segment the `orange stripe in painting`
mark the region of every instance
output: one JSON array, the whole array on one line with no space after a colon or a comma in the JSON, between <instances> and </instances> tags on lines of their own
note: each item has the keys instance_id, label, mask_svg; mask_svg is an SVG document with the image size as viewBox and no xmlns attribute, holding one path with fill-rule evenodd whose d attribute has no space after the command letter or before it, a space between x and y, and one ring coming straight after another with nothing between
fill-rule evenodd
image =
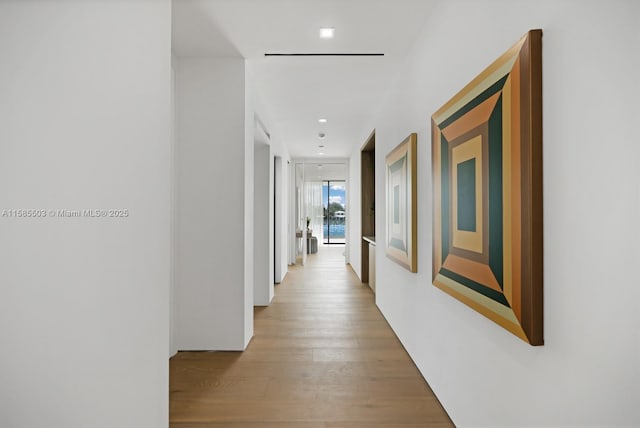
<instances>
[{"instance_id":1,"label":"orange stripe in painting","mask_svg":"<svg viewBox=\"0 0 640 428\"><path fill-rule=\"evenodd\" d=\"M486 307L470 298L456 291L444 284L435 281L434 285L440 289L468 306L496 323L526 342L529 343L529 340L520 325L517 325L505 319L501 316L490 310Z\"/></svg>"},{"instance_id":2,"label":"orange stripe in painting","mask_svg":"<svg viewBox=\"0 0 640 428\"><path fill-rule=\"evenodd\" d=\"M498 92L472 110L468 112L441 131L450 143L459 136L484 123L487 122L495 106L497 101L502 92Z\"/></svg>"},{"instance_id":3,"label":"orange stripe in painting","mask_svg":"<svg viewBox=\"0 0 640 428\"><path fill-rule=\"evenodd\" d=\"M502 293L502 290L491 270L487 265L459 257L449 253L443 265L444 268L461 275L494 290Z\"/></svg>"},{"instance_id":4,"label":"orange stripe in painting","mask_svg":"<svg viewBox=\"0 0 640 428\"><path fill-rule=\"evenodd\" d=\"M511 217L512 213L511 190L512 183L511 172L511 143L512 139L511 128L512 121L511 116L512 111L511 94L512 79L510 75L506 81L502 90L503 96L502 114L503 114L503 188L503 293L512 308L513 307L512 262L512 221Z\"/></svg>"},{"instance_id":5,"label":"orange stripe in painting","mask_svg":"<svg viewBox=\"0 0 640 428\"><path fill-rule=\"evenodd\" d=\"M435 208L441 206L441 152L441 135L440 130L432 119L432 149L433 203L433 257L432 278L433 280L441 268L442 260L441 215L441 211Z\"/></svg>"},{"instance_id":6,"label":"orange stripe in painting","mask_svg":"<svg viewBox=\"0 0 640 428\"><path fill-rule=\"evenodd\" d=\"M478 165L483 165L482 135L478 135L463 143L458 145L451 150L451 163L452 167L450 192L452 208L452 243L454 247L482 254L483 250L483 228L478 228L475 232L463 231L459 230L456 226L458 221L457 190L457 165L466 160L475 158ZM482 168L476 168L476 187L475 191L476 195L476 201L481 201L476 206L476 224L483 224L483 210L482 195L483 173Z\"/></svg>"},{"instance_id":7,"label":"orange stripe in painting","mask_svg":"<svg viewBox=\"0 0 640 428\"><path fill-rule=\"evenodd\" d=\"M514 64L511 73L511 78L512 82L511 89L512 120L511 133L511 163L512 175L511 198L512 217L511 221L512 227L512 281L513 310L518 320L522 321L521 300L521 289L522 285L521 268L521 226L522 222L521 209L521 138L520 115L521 111L520 90L520 59L518 58Z\"/></svg>"}]
</instances>

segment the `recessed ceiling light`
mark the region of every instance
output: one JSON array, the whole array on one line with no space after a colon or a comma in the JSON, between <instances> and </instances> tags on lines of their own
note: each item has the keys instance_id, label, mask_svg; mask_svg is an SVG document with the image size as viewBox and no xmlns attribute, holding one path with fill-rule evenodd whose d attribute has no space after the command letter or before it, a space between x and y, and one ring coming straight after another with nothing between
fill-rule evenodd
<instances>
[{"instance_id":1,"label":"recessed ceiling light","mask_svg":"<svg viewBox=\"0 0 640 428\"><path fill-rule=\"evenodd\" d=\"M324 155L324 153L323 152L319 152L318 155Z\"/></svg>"},{"instance_id":2,"label":"recessed ceiling light","mask_svg":"<svg viewBox=\"0 0 640 428\"><path fill-rule=\"evenodd\" d=\"M322 145L317 146L320 148L324 148L326 146Z\"/></svg>"},{"instance_id":3,"label":"recessed ceiling light","mask_svg":"<svg viewBox=\"0 0 640 428\"><path fill-rule=\"evenodd\" d=\"M335 31L335 29L333 28L326 27L320 29L320 38L326 39L330 39L334 37Z\"/></svg>"},{"instance_id":4,"label":"recessed ceiling light","mask_svg":"<svg viewBox=\"0 0 640 428\"><path fill-rule=\"evenodd\" d=\"M317 122L322 123L327 123L327 119L325 118L321 118L317 120L319 121Z\"/></svg>"},{"instance_id":5,"label":"recessed ceiling light","mask_svg":"<svg viewBox=\"0 0 640 428\"><path fill-rule=\"evenodd\" d=\"M318 134L318 138L320 139L324 139L326 136L326 134L322 132L319 132Z\"/></svg>"}]
</instances>

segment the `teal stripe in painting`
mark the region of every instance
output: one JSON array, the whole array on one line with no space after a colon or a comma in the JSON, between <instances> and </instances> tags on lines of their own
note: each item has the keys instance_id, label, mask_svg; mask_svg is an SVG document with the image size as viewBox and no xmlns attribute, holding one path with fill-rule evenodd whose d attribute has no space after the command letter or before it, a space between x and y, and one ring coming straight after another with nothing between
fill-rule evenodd
<instances>
[{"instance_id":1,"label":"teal stripe in painting","mask_svg":"<svg viewBox=\"0 0 640 428\"><path fill-rule=\"evenodd\" d=\"M448 270L442 267L439 272L439 273L458 283L483 295L507 307L511 307L503 294L497 291L487 287L470 279L458 274Z\"/></svg>"},{"instance_id":2,"label":"teal stripe in painting","mask_svg":"<svg viewBox=\"0 0 640 428\"><path fill-rule=\"evenodd\" d=\"M393 189L393 224L400 224L400 186L396 185ZM391 174L400 171L404 166L407 161L407 154L406 154L388 167ZM406 253L407 250L406 246L405 241L396 238L391 238L389 242L389 246L393 247ZM407 221L406 216L404 221ZM405 240L408 238L405 235Z\"/></svg>"},{"instance_id":3,"label":"teal stripe in painting","mask_svg":"<svg viewBox=\"0 0 640 428\"><path fill-rule=\"evenodd\" d=\"M393 187L393 220L394 224L399 224L400 210L400 187L401 186L397 185Z\"/></svg>"},{"instance_id":4,"label":"teal stripe in painting","mask_svg":"<svg viewBox=\"0 0 640 428\"><path fill-rule=\"evenodd\" d=\"M391 165L389 167L390 172L393 173L401 169L406 161L407 155L406 155L399 159Z\"/></svg>"},{"instance_id":5,"label":"teal stripe in painting","mask_svg":"<svg viewBox=\"0 0 640 428\"><path fill-rule=\"evenodd\" d=\"M476 232L476 157L457 164L457 229L463 231Z\"/></svg>"},{"instance_id":6,"label":"teal stripe in painting","mask_svg":"<svg viewBox=\"0 0 640 428\"><path fill-rule=\"evenodd\" d=\"M449 159L448 142L445 137L441 134L441 230L442 260L446 259L449 253L450 238L449 207L449 201L450 197L449 190Z\"/></svg>"},{"instance_id":7,"label":"teal stripe in painting","mask_svg":"<svg viewBox=\"0 0 640 428\"><path fill-rule=\"evenodd\" d=\"M497 81L492 85L476 97L445 120L438 124L439 128L442 130L452 123L477 106L498 92L501 91L509 75L509 73Z\"/></svg>"},{"instance_id":8,"label":"teal stripe in painting","mask_svg":"<svg viewBox=\"0 0 640 428\"><path fill-rule=\"evenodd\" d=\"M489 265L500 287L503 288L503 187L502 164L503 166L502 152L503 139L502 128L502 96L500 96L490 117L488 123L489 154L488 152L489 171Z\"/></svg>"}]
</instances>

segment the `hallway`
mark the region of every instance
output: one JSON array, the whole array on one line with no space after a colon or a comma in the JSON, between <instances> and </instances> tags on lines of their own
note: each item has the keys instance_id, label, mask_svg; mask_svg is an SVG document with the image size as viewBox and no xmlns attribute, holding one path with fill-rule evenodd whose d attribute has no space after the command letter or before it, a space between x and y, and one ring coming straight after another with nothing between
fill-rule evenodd
<instances>
[{"instance_id":1,"label":"hallway","mask_svg":"<svg viewBox=\"0 0 640 428\"><path fill-rule=\"evenodd\" d=\"M246 352L181 352L170 360L170 414L171 428L207 428L220 427L243 428L384 428L401 427L406 428L451 427L450 420L375 305L373 294L344 263L344 246L320 246L319 253L308 257L306 267L292 266L283 283L276 286L276 295L270 307L255 308L255 334Z\"/></svg>"}]
</instances>

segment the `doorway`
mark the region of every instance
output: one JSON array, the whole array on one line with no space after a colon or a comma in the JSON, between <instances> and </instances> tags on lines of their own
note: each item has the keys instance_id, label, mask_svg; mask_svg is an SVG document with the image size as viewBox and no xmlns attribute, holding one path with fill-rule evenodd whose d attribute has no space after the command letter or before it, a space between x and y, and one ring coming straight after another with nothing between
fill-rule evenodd
<instances>
[{"instance_id":1,"label":"doorway","mask_svg":"<svg viewBox=\"0 0 640 428\"><path fill-rule=\"evenodd\" d=\"M322 186L323 208L323 243L328 245L335 244L346 244L346 238L346 184L344 180L325 180Z\"/></svg>"},{"instance_id":2,"label":"doorway","mask_svg":"<svg viewBox=\"0 0 640 428\"><path fill-rule=\"evenodd\" d=\"M273 268L274 276L273 280L277 285L282 281L287 271L286 251L286 236L283 240L283 233L286 233L288 215L285 215L283 201L285 200L283 196L284 189L283 182L284 184L285 164L283 158L279 156L274 156L273 175L273 249L274 256L273 259Z\"/></svg>"},{"instance_id":3,"label":"doorway","mask_svg":"<svg viewBox=\"0 0 640 428\"><path fill-rule=\"evenodd\" d=\"M274 212L273 201L274 187L274 165L270 142L270 135L263 126L261 121L256 116L254 127L254 183L253 202L254 206L253 225L253 302L255 306L268 306L274 295L274 251L271 250L274 246Z\"/></svg>"},{"instance_id":4,"label":"doorway","mask_svg":"<svg viewBox=\"0 0 640 428\"><path fill-rule=\"evenodd\" d=\"M349 229L348 220L348 163L346 159L328 159L321 163L316 160L312 161L301 159L293 161L292 176L294 184L289 200L294 224L290 231L292 253L292 262L296 264L298 259L304 265L308 256L314 256L324 246L346 246L343 255L348 264Z\"/></svg>"},{"instance_id":5,"label":"doorway","mask_svg":"<svg viewBox=\"0 0 640 428\"><path fill-rule=\"evenodd\" d=\"M361 149L361 243L361 279L363 283L370 283L370 267L375 271L375 266L370 266L370 259L375 262L375 257L370 257L370 248L374 250L373 256L375 256L375 248L370 246L375 245L376 238L375 223L375 150L375 128Z\"/></svg>"}]
</instances>

